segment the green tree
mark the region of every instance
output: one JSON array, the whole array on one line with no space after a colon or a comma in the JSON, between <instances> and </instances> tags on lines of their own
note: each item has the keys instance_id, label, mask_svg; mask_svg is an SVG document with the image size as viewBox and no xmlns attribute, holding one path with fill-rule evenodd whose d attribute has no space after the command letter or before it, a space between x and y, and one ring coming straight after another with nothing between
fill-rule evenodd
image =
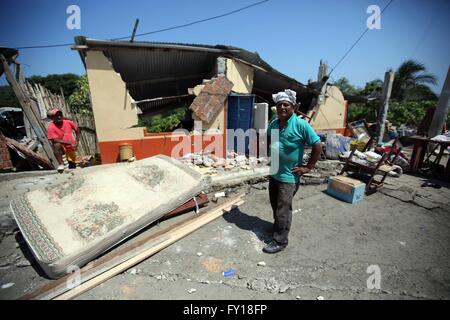
<instances>
[{"instance_id":1,"label":"green tree","mask_svg":"<svg viewBox=\"0 0 450 320\"><path fill-rule=\"evenodd\" d=\"M43 86L54 93L60 93L60 88L62 88L65 98L69 97L77 88L77 81L81 78L77 74L67 73L65 74L51 74L44 76L35 75L27 78L27 80L31 83L41 84Z\"/></svg>"},{"instance_id":2,"label":"green tree","mask_svg":"<svg viewBox=\"0 0 450 320\"><path fill-rule=\"evenodd\" d=\"M427 72L425 65L414 60L405 60L398 68L395 73L392 89L391 98L398 101L408 100L412 101L427 100L437 100L436 96L428 86L430 84L435 85L437 84L437 80L436 76Z\"/></svg>"},{"instance_id":3,"label":"green tree","mask_svg":"<svg viewBox=\"0 0 450 320\"><path fill-rule=\"evenodd\" d=\"M8 84L5 86L0 86L0 107L20 107L19 101L17 99L13 91Z\"/></svg>"},{"instance_id":4,"label":"green tree","mask_svg":"<svg viewBox=\"0 0 450 320\"><path fill-rule=\"evenodd\" d=\"M89 86L88 81L85 75L81 77L76 81L76 87L72 94L68 97L67 101L73 113L92 113L90 98Z\"/></svg>"},{"instance_id":5,"label":"green tree","mask_svg":"<svg viewBox=\"0 0 450 320\"><path fill-rule=\"evenodd\" d=\"M359 94L365 96L371 96L371 95L375 96L378 94L382 95L381 94L383 86L383 81L379 79L377 79L366 83L364 89L360 90Z\"/></svg>"},{"instance_id":6,"label":"green tree","mask_svg":"<svg viewBox=\"0 0 450 320\"><path fill-rule=\"evenodd\" d=\"M428 108L437 106L435 101L405 101L399 102L395 101L391 101L389 104L387 119L394 125L399 126L402 124L412 127L417 127L421 122L425 115Z\"/></svg>"},{"instance_id":7,"label":"green tree","mask_svg":"<svg viewBox=\"0 0 450 320\"><path fill-rule=\"evenodd\" d=\"M361 90L356 87L350 84L349 80L345 77L342 77L334 82L333 85L338 87L343 93L350 94L359 94L360 91Z\"/></svg>"},{"instance_id":8,"label":"green tree","mask_svg":"<svg viewBox=\"0 0 450 320\"><path fill-rule=\"evenodd\" d=\"M353 103L349 105L347 120L348 122L352 122L357 120L364 119L369 122L374 122L376 121L379 104L379 100L372 100L366 103Z\"/></svg>"}]
</instances>

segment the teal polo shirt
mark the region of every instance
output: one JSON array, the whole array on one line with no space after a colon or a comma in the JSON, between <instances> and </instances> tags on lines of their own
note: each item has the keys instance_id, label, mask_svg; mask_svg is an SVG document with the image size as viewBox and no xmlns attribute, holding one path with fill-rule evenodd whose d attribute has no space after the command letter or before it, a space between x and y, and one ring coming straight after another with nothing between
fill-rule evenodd
<instances>
[{"instance_id":1,"label":"teal polo shirt","mask_svg":"<svg viewBox=\"0 0 450 320\"><path fill-rule=\"evenodd\" d=\"M277 118L271 121L267 130L267 135L271 137L270 153L271 161L270 176L281 182L290 183L299 183L299 175L291 173L291 171L294 167L301 166L304 152L304 145L313 145L320 142L320 138L315 132L308 122L299 118L293 113L283 128L279 131L279 119ZM271 130L278 130L279 139L276 139L276 134Z\"/></svg>"}]
</instances>

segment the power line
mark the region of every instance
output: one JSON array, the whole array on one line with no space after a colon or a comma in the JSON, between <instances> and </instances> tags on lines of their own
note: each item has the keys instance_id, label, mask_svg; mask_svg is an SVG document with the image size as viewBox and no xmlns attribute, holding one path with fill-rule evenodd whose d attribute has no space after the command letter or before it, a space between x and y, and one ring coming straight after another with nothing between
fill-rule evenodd
<instances>
[{"instance_id":1,"label":"power line","mask_svg":"<svg viewBox=\"0 0 450 320\"><path fill-rule=\"evenodd\" d=\"M260 5L271 0L263 0L235 10L219 15L195 21L181 25L166 28L152 31L135 35L135 37L163 32L171 30L178 29L186 27L204 22L220 18L231 15L250 8L256 6ZM42 45L34 46L30 46L18 47L14 48L20 50L27 49L34 49L47 48L60 47L69 46L74 43L66 43L64 44ZM131 36L127 36L123 37L111 39L113 41L127 39Z\"/></svg>"},{"instance_id":2,"label":"power line","mask_svg":"<svg viewBox=\"0 0 450 320\"><path fill-rule=\"evenodd\" d=\"M367 32L369 29L367 26L366 28L362 34L359 37L347 51L334 67L332 69L328 76L332 75L331 74L337 67L346 57L357 44ZM388 4L384 7L380 13L375 19L376 19L381 16L381 15L390 5L394 0L390 0Z\"/></svg>"},{"instance_id":3,"label":"power line","mask_svg":"<svg viewBox=\"0 0 450 320\"><path fill-rule=\"evenodd\" d=\"M144 33L138 34L135 36L142 36L172 30L182 28L196 24L216 19L220 18L248 9L248 8L256 6L269 1L271 0L264 0L259 2L228 12L223 14L208 18L199 20L185 24L167 28L162 29ZM126 36L124 37L112 39L110 39L114 41L117 40L121 40L125 39L130 38L130 36Z\"/></svg>"}]
</instances>

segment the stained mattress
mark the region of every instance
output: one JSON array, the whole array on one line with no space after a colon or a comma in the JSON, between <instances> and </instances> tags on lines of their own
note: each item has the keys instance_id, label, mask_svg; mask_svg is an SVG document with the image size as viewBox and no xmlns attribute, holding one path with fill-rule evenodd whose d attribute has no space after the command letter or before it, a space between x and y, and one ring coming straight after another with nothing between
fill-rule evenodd
<instances>
[{"instance_id":1,"label":"stained mattress","mask_svg":"<svg viewBox=\"0 0 450 320\"><path fill-rule=\"evenodd\" d=\"M102 253L153 222L196 195L202 190L201 175L197 172L178 161L162 155L153 157L134 162L85 169L83 173L72 176L68 181L39 190L29 192L11 202L11 207L16 221L27 243L40 265L50 278L57 278L73 270L74 266L81 267Z\"/></svg>"}]
</instances>

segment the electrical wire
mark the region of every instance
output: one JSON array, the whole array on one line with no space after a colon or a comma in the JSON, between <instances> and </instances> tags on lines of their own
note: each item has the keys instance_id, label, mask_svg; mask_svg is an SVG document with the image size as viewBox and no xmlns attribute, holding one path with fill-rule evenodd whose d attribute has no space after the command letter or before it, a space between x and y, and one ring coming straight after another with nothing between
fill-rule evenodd
<instances>
[{"instance_id":1,"label":"electrical wire","mask_svg":"<svg viewBox=\"0 0 450 320\"><path fill-rule=\"evenodd\" d=\"M333 67L328 76L330 76L332 73L347 56L358 43L367 32L369 29L367 26L366 29L364 31L353 44L347 51L334 67ZM381 16L381 15L390 5L394 0L390 0L388 4L384 7L380 13L375 19L376 19Z\"/></svg>"},{"instance_id":2,"label":"electrical wire","mask_svg":"<svg viewBox=\"0 0 450 320\"><path fill-rule=\"evenodd\" d=\"M176 26L166 28L152 31L144 33L136 34L135 37L159 33L171 30L183 28L197 24L228 16L245 10L262 4L271 0L263 0L235 10L219 15L207 18ZM48 48L61 47L73 45L73 43L65 43L63 44L54 44L44 45L30 46L16 47L15 49L19 50L30 49L37 49ZM121 40L131 38L131 36L122 37L111 39L113 41Z\"/></svg>"}]
</instances>

